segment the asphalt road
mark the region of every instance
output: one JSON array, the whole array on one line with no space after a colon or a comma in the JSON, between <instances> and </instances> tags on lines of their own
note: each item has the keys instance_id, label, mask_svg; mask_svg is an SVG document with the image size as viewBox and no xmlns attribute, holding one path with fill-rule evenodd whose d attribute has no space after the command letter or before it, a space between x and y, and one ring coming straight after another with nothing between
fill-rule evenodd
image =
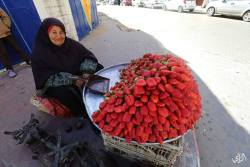
<instances>
[{"instance_id":1,"label":"asphalt road","mask_svg":"<svg viewBox=\"0 0 250 167\"><path fill-rule=\"evenodd\" d=\"M162 53L169 51L185 59L193 71L198 81L203 100L203 115L197 126L198 145L200 150L201 166L206 167L229 167L234 166L249 167L250 161L250 90L250 86L249 82L250 78L250 23L244 22L239 19L224 17L209 17L203 14L193 13L180 13L153 9L113 6L98 6L98 11L102 14L121 23L120 29L127 32L131 31L130 35L116 36L116 32L110 34L110 40L106 42L106 48L113 46L112 53L115 53L115 58L110 58L105 49L100 51L93 47L100 59L102 59L105 65L110 65L118 62L127 61L146 52ZM117 38L124 38L121 43L116 43ZM97 32L100 38L102 30L98 29ZM141 33L139 35L133 34L136 31ZM124 39L130 39L129 42Z\"/></svg>"}]
</instances>

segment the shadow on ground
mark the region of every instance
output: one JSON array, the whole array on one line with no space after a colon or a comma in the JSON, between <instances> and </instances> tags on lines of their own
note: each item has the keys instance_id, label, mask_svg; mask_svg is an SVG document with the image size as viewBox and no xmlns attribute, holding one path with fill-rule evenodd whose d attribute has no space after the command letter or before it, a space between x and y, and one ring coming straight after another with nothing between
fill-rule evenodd
<instances>
[{"instance_id":1,"label":"shadow on ground","mask_svg":"<svg viewBox=\"0 0 250 167\"><path fill-rule=\"evenodd\" d=\"M193 71L198 83L202 97L203 109L203 115L196 127L201 160L201 166L210 167L220 166L223 167L236 166L247 167L247 162L249 165L249 160L243 161L239 164L234 164L232 158L236 158L237 153L244 153L248 159L250 156L250 135L245 129L237 124L217 98L205 83ZM15 145L15 141L8 136L3 135L4 130L11 130L20 128L30 117L30 113L34 113L40 119L46 121L46 116L37 111L29 102L31 97L34 93L34 84L31 69L21 66L17 66L18 77L11 79L7 78L4 73L0 75L0 104L1 108L0 113L0 143L2 143L0 146L0 166L5 167L40 167L39 163L31 158L31 151L24 145ZM102 13L99 13L100 24L97 28L81 41L85 46L91 50L105 67L126 62L139 57L146 53L164 53L171 52L152 36L142 31L131 29Z\"/></svg>"},{"instance_id":2,"label":"shadow on ground","mask_svg":"<svg viewBox=\"0 0 250 167\"><path fill-rule=\"evenodd\" d=\"M213 17L221 18L235 20L241 20L242 22L242 18L240 17L232 16L218 15L214 15Z\"/></svg>"},{"instance_id":3,"label":"shadow on ground","mask_svg":"<svg viewBox=\"0 0 250 167\"><path fill-rule=\"evenodd\" d=\"M183 11L180 13L178 14L193 14L197 15L198 14L202 14L202 15L205 13L199 12L194 11L192 12L187 11ZM178 13L178 11L176 10L164 10L167 12L174 12Z\"/></svg>"}]
</instances>

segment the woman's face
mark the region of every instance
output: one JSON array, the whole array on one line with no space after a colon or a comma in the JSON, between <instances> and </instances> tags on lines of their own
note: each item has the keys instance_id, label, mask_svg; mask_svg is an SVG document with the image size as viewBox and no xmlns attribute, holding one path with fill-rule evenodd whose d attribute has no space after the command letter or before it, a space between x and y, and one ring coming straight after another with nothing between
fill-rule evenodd
<instances>
[{"instance_id":1,"label":"woman's face","mask_svg":"<svg viewBox=\"0 0 250 167\"><path fill-rule=\"evenodd\" d=\"M58 26L52 26L49 31L48 33L50 40L53 44L57 46L61 46L65 41L65 34L62 29Z\"/></svg>"}]
</instances>

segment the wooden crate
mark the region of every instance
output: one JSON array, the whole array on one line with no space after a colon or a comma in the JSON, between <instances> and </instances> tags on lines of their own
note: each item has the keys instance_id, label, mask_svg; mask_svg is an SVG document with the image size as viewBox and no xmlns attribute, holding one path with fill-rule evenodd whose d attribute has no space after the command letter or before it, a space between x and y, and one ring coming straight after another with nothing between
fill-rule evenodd
<instances>
[{"instance_id":1,"label":"wooden crate","mask_svg":"<svg viewBox=\"0 0 250 167\"><path fill-rule=\"evenodd\" d=\"M171 166L175 163L177 157L182 153L183 149L183 139L182 137L176 140L169 143L159 144L150 144L152 145L144 144L139 144L135 142L128 143L125 141L119 138L110 136L105 134L102 134L104 141L105 148L109 151L120 155L126 158L133 160L137 160L154 165L155 166L162 166L166 167Z\"/></svg>"}]
</instances>

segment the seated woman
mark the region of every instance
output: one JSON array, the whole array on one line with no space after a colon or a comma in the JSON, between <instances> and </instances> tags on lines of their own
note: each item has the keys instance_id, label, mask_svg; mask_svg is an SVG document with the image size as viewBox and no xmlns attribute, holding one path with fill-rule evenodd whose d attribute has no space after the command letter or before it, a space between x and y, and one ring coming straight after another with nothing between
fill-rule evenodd
<instances>
[{"instance_id":1,"label":"seated woman","mask_svg":"<svg viewBox=\"0 0 250 167\"><path fill-rule=\"evenodd\" d=\"M38 31L32 53L31 61L33 74L37 91L40 95L56 99L62 104L67 107L74 116L80 116L84 114L85 108L82 99L82 94L81 92L84 81L82 80L74 80L75 76L80 76L86 74L94 73L99 70L103 68L103 67L98 61L95 56L80 43L70 38L66 37L65 27L62 22L55 18L46 18L42 23Z\"/></svg>"}]
</instances>

